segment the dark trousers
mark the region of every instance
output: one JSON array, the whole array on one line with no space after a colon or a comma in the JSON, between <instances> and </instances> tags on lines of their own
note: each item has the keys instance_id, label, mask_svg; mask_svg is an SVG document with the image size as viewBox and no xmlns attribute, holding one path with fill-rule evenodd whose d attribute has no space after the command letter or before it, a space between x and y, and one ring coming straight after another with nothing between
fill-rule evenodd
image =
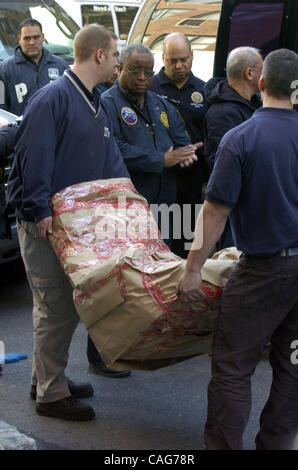
<instances>
[{"instance_id":1,"label":"dark trousers","mask_svg":"<svg viewBox=\"0 0 298 470\"><path fill-rule=\"evenodd\" d=\"M214 336L212 367L212 377L208 389L208 414L205 430L205 441L208 449L242 449L242 436L249 417L251 406L251 377L262 355L267 343L271 342L270 364L273 370L273 378L269 397L260 418L260 430L256 438L256 449L292 449L298 447L298 366L293 359L293 342L298 339L298 256L285 258L279 257L258 260L242 256L223 292L217 325Z\"/></svg>"},{"instance_id":2,"label":"dark trousers","mask_svg":"<svg viewBox=\"0 0 298 470\"><path fill-rule=\"evenodd\" d=\"M99 363L103 364L103 362L99 353L92 340L90 336L88 334L87 350L87 354L88 362L91 363L96 363L101 362Z\"/></svg>"}]
</instances>

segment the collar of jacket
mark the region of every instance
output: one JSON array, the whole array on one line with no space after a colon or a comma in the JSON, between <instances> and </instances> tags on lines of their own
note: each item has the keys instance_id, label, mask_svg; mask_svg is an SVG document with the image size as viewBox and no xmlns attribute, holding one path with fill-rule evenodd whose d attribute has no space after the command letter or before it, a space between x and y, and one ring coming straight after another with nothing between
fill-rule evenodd
<instances>
[{"instance_id":1,"label":"collar of jacket","mask_svg":"<svg viewBox=\"0 0 298 470\"><path fill-rule=\"evenodd\" d=\"M133 95L127 90L123 88L120 84L118 79L117 78L116 85L118 87L119 91L124 97L132 105L138 108L139 108L138 102L136 97ZM148 89L145 93L145 105L147 104L148 94Z\"/></svg>"},{"instance_id":2,"label":"collar of jacket","mask_svg":"<svg viewBox=\"0 0 298 470\"><path fill-rule=\"evenodd\" d=\"M175 84L165 73L165 67L163 66L160 70L157 75L156 75L161 86L164 85L168 84L177 88ZM195 88L196 84L195 81L196 77L194 76L192 72L190 72L188 79L181 89L183 89L189 87Z\"/></svg>"},{"instance_id":3,"label":"collar of jacket","mask_svg":"<svg viewBox=\"0 0 298 470\"><path fill-rule=\"evenodd\" d=\"M32 61L24 55L22 51L20 46L18 46L15 50L15 63L19 63L30 62L35 63ZM42 48L42 55L39 62L45 61L49 63L52 63L53 61L51 53L46 49L44 48Z\"/></svg>"}]
</instances>

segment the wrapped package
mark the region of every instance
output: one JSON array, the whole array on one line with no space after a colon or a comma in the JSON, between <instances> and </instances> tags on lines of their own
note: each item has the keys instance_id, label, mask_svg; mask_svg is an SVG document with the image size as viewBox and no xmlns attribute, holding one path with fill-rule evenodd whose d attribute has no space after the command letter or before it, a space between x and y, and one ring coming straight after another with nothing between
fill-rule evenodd
<instances>
[{"instance_id":1,"label":"wrapped package","mask_svg":"<svg viewBox=\"0 0 298 470\"><path fill-rule=\"evenodd\" d=\"M49 239L74 289L74 304L104 362L115 369L136 369L153 370L210 351L216 306L224 285L240 255L235 249L216 255L217 259L209 259L204 266L202 289L204 295L201 302L189 303L178 302L176 288L185 268L185 261L173 254L162 240L148 203L137 191L128 178L117 178L74 185L58 193L52 198L53 218L53 233Z\"/></svg>"}]
</instances>

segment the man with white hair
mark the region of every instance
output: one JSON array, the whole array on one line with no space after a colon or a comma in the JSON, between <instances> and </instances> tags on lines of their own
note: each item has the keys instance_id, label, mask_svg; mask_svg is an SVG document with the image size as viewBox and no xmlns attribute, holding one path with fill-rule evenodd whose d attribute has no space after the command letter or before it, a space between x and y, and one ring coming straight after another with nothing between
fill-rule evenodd
<instances>
[{"instance_id":1,"label":"man with white hair","mask_svg":"<svg viewBox=\"0 0 298 470\"><path fill-rule=\"evenodd\" d=\"M259 106L259 102L256 96L258 89L258 82L261 75L263 62L262 56L257 49L250 47L238 47L229 53L226 66L227 74L227 79L213 78L207 82L205 89L208 102L209 101L210 107L206 114L205 129L204 153L205 157L208 162L211 169L213 168L215 161L215 157L220 141L226 132L250 118ZM234 245L229 222L228 222L222 236L215 247L219 250Z\"/></svg>"},{"instance_id":2,"label":"man with white hair","mask_svg":"<svg viewBox=\"0 0 298 470\"><path fill-rule=\"evenodd\" d=\"M250 118L258 106L258 101L253 99L254 95L258 92L258 82L261 75L263 62L262 56L257 49L250 47L238 47L230 52L228 56L226 65L227 79L223 79L213 78L208 81L205 88L208 102L210 103L210 107L206 114L206 127L207 135L204 147L204 152L211 168L214 166L215 155L220 141L224 134L229 130Z\"/></svg>"}]
</instances>

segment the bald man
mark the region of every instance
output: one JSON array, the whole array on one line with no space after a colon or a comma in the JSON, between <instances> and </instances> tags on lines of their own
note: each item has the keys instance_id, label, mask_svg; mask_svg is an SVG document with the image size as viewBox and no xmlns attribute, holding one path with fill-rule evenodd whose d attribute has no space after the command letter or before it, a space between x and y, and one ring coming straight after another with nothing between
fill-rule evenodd
<instances>
[{"instance_id":1,"label":"bald man","mask_svg":"<svg viewBox=\"0 0 298 470\"><path fill-rule=\"evenodd\" d=\"M204 140L203 125L204 116L208 108L207 101L204 94L204 90L205 82L193 75L192 70L193 54L189 40L184 34L178 33L171 33L165 37L163 45L163 54L162 56L164 65L159 72L154 77L150 89L166 99L175 106L177 110L183 119L192 143L199 142ZM191 204L194 210L194 204L202 202L202 186L208 179L208 165L206 165L202 149L197 150L198 161L190 168L186 168L180 171L177 179L177 202L181 204ZM185 247L186 240L182 239L180 240L174 240L172 249L177 254L183 257L187 257L187 251Z\"/></svg>"}]
</instances>

